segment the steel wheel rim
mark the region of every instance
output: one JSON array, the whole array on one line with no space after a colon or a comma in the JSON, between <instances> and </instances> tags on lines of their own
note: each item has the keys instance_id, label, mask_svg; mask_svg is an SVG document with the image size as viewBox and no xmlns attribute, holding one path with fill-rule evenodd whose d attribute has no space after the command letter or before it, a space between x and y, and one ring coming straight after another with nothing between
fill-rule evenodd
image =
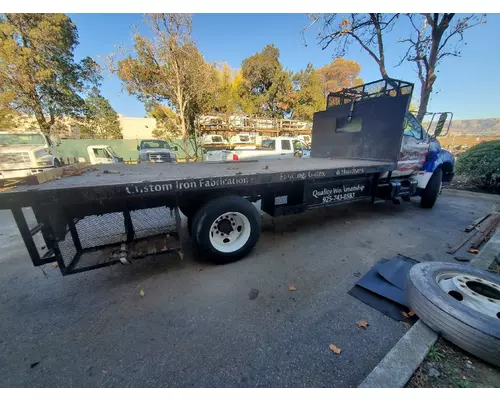
<instances>
[{"instance_id":1,"label":"steel wheel rim","mask_svg":"<svg viewBox=\"0 0 500 400\"><path fill-rule=\"evenodd\" d=\"M242 248L247 242L251 233L251 226L250 222L246 216L238 212L228 212L217 217L211 226L209 234L210 244L218 251L224 253L232 253Z\"/></svg>"},{"instance_id":2,"label":"steel wheel rim","mask_svg":"<svg viewBox=\"0 0 500 400\"><path fill-rule=\"evenodd\" d=\"M471 274L456 272L447 272L437 275L436 280L439 287L452 298L456 301L465 306L481 313L489 317L500 320L500 285L483 278L476 277Z\"/></svg>"}]
</instances>

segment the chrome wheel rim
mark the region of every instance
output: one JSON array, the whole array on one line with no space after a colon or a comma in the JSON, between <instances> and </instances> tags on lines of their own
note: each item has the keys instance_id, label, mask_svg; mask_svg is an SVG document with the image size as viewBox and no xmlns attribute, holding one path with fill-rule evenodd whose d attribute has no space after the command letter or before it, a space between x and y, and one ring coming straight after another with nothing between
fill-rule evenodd
<instances>
[{"instance_id":1,"label":"chrome wheel rim","mask_svg":"<svg viewBox=\"0 0 500 400\"><path fill-rule=\"evenodd\" d=\"M492 318L500 319L500 285L483 278L476 277L470 274L448 272L438 275L436 278L439 287L451 297L465 306Z\"/></svg>"},{"instance_id":2,"label":"chrome wheel rim","mask_svg":"<svg viewBox=\"0 0 500 400\"><path fill-rule=\"evenodd\" d=\"M242 248L247 242L251 233L251 226L250 222L246 216L238 212L228 212L221 215L212 223L209 234L210 243L216 250L225 253L232 253Z\"/></svg>"}]
</instances>

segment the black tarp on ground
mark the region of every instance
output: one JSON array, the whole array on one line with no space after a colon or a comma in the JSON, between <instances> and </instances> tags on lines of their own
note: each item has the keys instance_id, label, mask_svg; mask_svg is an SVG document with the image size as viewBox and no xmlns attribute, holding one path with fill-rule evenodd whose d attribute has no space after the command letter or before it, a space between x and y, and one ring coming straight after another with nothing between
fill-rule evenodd
<instances>
[{"instance_id":1,"label":"black tarp on ground","mask_svg":"<svg viewBox=\"0 0 500 400\"><path fill-rule=\"evenodd\" d=\"M359 300L381 312L389 317L398 321L409 321L416 320L416 316L410 319L403 316L402 311L408 311L405 301L404 290L404 283L407 274L411 267L420 262L403 255L399 254L390 260L383 259L376 263L356 284L348 293Z\"/></svg>"}]
</instances>

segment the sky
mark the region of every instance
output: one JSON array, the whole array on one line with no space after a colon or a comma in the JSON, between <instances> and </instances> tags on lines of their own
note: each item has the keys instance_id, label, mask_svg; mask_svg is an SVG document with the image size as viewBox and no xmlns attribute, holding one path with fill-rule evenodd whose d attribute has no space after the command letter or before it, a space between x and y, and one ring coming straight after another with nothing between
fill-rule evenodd
<instances>
[{"instance_id":1,"label":"sky","mask_svg":"<svg viewBox=\"0 0 500 400\"><path fill-rule=\"evenodd\" d=\"M194 14L193 19L193 38L206 60L212 62L227 62L232 68L239 69L242 60L262 50L266 44L273 43L280 51L280 61L286 69L296 71L305 68L309 61L318 68L332 61L333 48L321 49L316 40L317 29L313 28L303 37L300 32L310 22L305 14ZM465 43L462 47L462 57L445 57L438 68L437 78L428 111L452 111L457 119L500 117L500 103L497 98L500 91L500 81L497 76L500 64L500 52L496 41L500 40L500 14L488 14L487 23L471 29L465 33ZM90 56L101 62L103 57L115 51L115 46L121 43L131 48L133 25L142 26L142 14L69 14L78 28L80 43L74 51L77 60ZM386 64L390 77L417 83L418 80L413 63L405 63L399 67L395 67L406 50L404 45L396 42L400 38L406 36L411 30L406 21L396 27L386 40ZM122 88L121 81L115 77L105 73L101 91L118 113L128 117L145 117L144 106L134 97L127 94ZM374 60L357 45L352 45L345 56L361 64L361 77L367 82L380 79L380 73ZM414 92L414 101L418 101L418 86Z\"/></svg>"}]
</instances>

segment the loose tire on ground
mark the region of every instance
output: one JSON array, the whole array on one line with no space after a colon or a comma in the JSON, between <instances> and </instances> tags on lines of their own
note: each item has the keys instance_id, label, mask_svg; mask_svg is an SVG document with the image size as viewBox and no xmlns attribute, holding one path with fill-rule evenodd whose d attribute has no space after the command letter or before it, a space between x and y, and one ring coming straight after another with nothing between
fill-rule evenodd
<instances>
[{"instance_id":1,"label":"loose tire on ground","mask_svg":"<svg viewBox=\"0 0 500 400\"><path fill-rule=\"evenodd\" d=\"M434 205L440 193L441 189L443 173L442 169L438 167L434 172L426 186L421 195L421 201L420 203L422 208L432 208Z\"/></svg>"},{"instance_id":2,"label":"loose tire on ground","mask_svg":"<svg viewBox=\"0 0 500 400\"><path fill-rule=\"evenodd\" d=\"M261 221L260 214L252 203L247 200L237 196L227 196L214 199L203 205L195 214L192 221L191 234L193 244L200 258L209 261L221 264L237 261L247 255L255 246L260 236L261 228Z\"/></svg>"},{"instance_id":3,"label":"loose tire on ground","mask_svg":"<svg viewBox=\"0 0 500 400\"><path fill-rule=\"evenodd\" d=\"M405 292L409 306L422 321L446 339L472 354L495 365L500 367L500 313L495 315L496 307L500 310L500 276L468 266L437 262L415 264L411 269L406 279ZM462 289L465 296L470 289L470 283L479 282L475 285L487 284L490 289L485 293L483 288L481 293L486 294L483 300L483 295L476 292L470 299L483 301L487 307L481 312L466 303L467 298L459 294ZM447 285L442 281L451 276L456 280L459 290L447 292L443 287ZM457 278L465 275L465 279Z\"/></svg>"}]
</instances>

